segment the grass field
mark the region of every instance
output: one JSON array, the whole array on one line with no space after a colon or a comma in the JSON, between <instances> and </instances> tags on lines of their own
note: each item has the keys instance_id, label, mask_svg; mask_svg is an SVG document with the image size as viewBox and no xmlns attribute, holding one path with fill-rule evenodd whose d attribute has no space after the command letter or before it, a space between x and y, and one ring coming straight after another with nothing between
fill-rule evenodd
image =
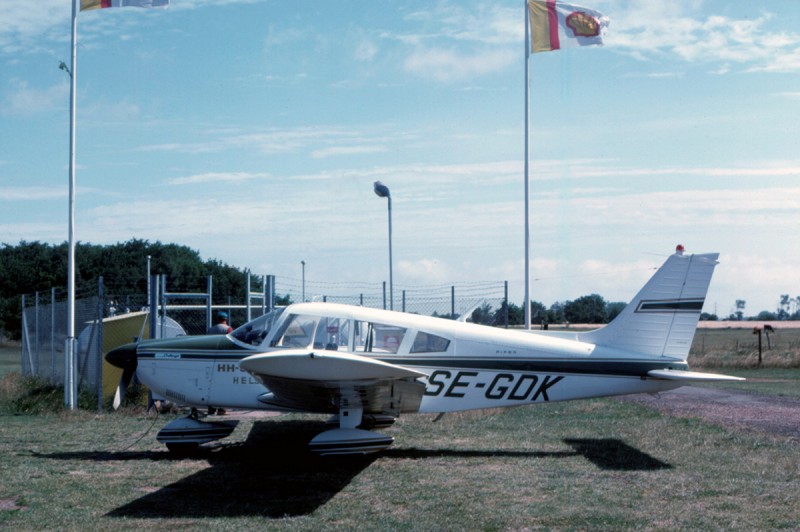
<instances>
[{"instance_id":1,"label":"grass field","mask_svg":"<svg viewBox=\"0 0 800 532\"><path fill-rule=\"evenodd\" d=\"M83 411L36 416L0 414L0 529L27 530L54 529L243 529L308 530L331 529L564 529L663 530L686 529L764 530L800 528L800 442L796 439L725 428L694 419L670 417L641 405L606 399L453 414L435 423L430 415L406 415L385 432L397 438L394 446L381 454L356 458L316 458L305 453L306 442L322 429L319 416L282 416L243 420L231 437L191 458L175 459L154 438L171 417L156 419L134 410L101 415ZM758 393L800 397L800 369L730 367L718 371L748 377L748 383L726 387ZM0 374L19 370L19 348L0 349ZM719 351L732 336L716 336ZM706 337L706 354L718 351Z\"/></svg>"},{"instance_id":2,"label":"grass field","mask_svg":"<svg viewBox=\"0 0 800 532\"><path fill-rule=\"evenodd\" d=\"M166 422L132 414L93 415L86 413L36 416L4 416L0 421L0 451L3 457L3 481L0 485L0 527L17 530L52 529L174 529L178 528L319 530L324 529L516 529L531 528L615 529L796 529L800 524L800 466L797 442L732 431L695 420L667 418L645 407L607 399L451 415L434 424L432 415L405 416L387 432L398 438L393 449L367 458L313 458L301 450L322 423L313 416L287 416L243 421L226 444L195 458L175 460L154 440L154 433Z\"/></svg>"}]
</instances>

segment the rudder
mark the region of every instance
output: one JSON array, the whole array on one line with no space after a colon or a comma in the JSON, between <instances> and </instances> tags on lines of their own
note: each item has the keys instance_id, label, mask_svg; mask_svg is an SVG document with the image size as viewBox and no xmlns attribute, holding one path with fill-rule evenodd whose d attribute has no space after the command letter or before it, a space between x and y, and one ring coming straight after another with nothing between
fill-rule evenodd
<instances>
[{"instance_id":1,"label":"rudder","mask_svg":"<svg viewBox=\"0 0 800 532\"><path fill-rule=\"evenodd\" d=\"M689 351L719 253L684 255L680 250L670 256L634 298L612 322L600 329L586 333L584 339L599 346L650 357L666 357L685 360Z\"/></svg>"}]
</instances>

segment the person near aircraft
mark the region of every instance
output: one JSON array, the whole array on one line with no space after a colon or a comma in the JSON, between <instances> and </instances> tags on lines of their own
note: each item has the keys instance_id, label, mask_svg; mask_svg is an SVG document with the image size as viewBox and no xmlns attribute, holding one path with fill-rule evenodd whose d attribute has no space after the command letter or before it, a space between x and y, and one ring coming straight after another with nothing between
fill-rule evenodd
<instances>
[{"instance_id":1,"label":"person near aircraft","mask_svg":"<svg viewBox=\"0 0 800 532\"><path fill-rule=\"evenodd\" d=\"M228 314L225 312L218 312L216 318L216 320L214 325L208 329L207 334L227 334L233 331L232 327L228 323Z\"/></svg>"}]
</instances>

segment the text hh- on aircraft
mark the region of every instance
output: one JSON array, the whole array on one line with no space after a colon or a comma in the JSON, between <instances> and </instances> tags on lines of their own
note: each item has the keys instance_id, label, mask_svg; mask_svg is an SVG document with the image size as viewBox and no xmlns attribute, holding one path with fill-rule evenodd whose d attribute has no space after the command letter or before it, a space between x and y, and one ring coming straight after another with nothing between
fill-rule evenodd
<instances>
[{"instance_id":1,"label":"text hh- on aircraft","mask_svg":"<svg viewBox=\"0 0 800 532\"><path fill-rule=\"evenodd\" d=\"M365 429L390 424L402 413L439 413L628 394L661 392L699 381L731 381L739 378L689 371L686 361L718 254L685 255L680 245L622 312L609 325L587 332L523 331L502 329L433 317L330 303L301 303L274 310L225 335L148 340L114 349L105 359L124 370L121 387L127 386L134 373L159 398L199 408L255 409L333 414L334 427L312 438L309 449L320 454L367 453L391 446L394 438ZM189 447L228 436L236 423L200 421L196 409L191 416L170 422L156 437L171 449Z\"/></svg>"}]
</instances>

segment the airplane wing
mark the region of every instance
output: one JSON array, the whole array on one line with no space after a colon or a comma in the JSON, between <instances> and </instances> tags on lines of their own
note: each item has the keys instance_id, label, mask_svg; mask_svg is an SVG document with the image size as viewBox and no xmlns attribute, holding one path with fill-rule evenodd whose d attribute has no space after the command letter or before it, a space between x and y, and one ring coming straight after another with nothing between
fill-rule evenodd
<instances>
[{"instance_id":1,"label":"airplane wing","mask_svg":"<svg viewBox=\"0 0 800 532\"><path fill-rule=\"evenodd\" d=\"M260 396L259 400L268 405L311 412L328 413L338 413L341 405L360 406L366 414L397 414L418 411L425 388L417 379L426 375L415 370L354 354L331 351L301 351L285 351L253 355L241 360L240 367L255 376L269 389L269 393Z\"/></svg>"},{"instance_id":2,"label":"airplane wing","mask_svg":"<svg viewBox=\"0 0 800 532\"><path fill-rule=\"evenodd\" d=\"M744 378L724 375L678 370L662 369L664 370L654 370L648 371L648 376L661 379L688 382L710 382L733 381L744 381Z\"/></svg>"}]
</instances>

